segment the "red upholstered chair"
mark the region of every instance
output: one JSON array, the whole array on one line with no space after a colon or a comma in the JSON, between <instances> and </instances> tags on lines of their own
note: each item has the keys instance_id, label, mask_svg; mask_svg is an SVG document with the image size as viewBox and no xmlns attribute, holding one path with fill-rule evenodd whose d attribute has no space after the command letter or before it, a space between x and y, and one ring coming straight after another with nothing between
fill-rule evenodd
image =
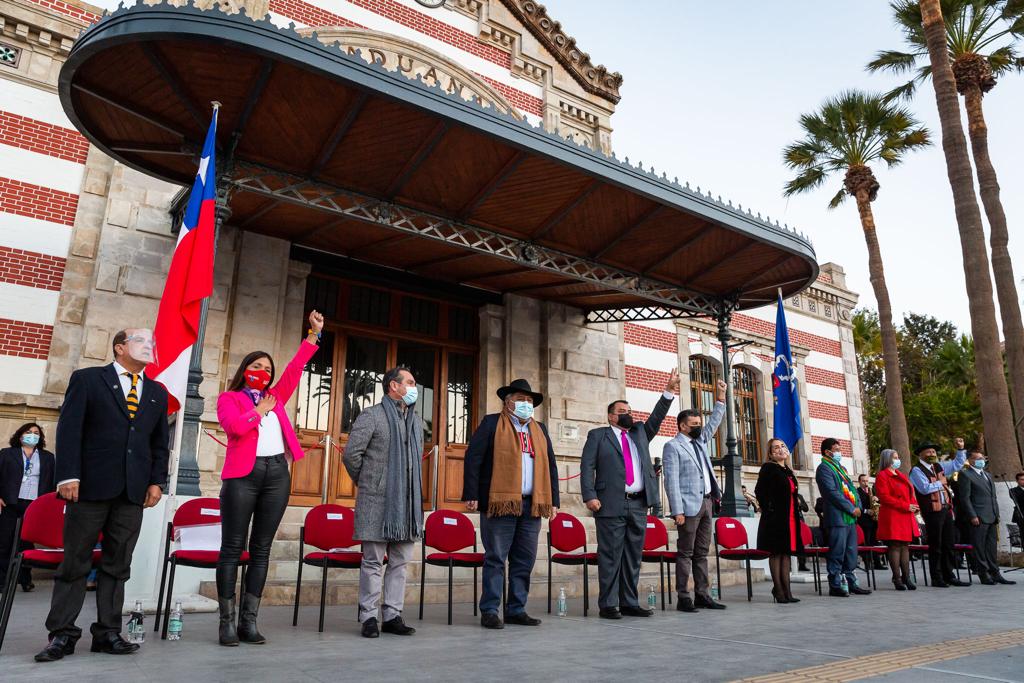
<instances>
[{"instance_id":1,"label":"red upholstered chair","mask_svg":"<svg viewBox=\"0 0 1024 683\"><path fill-rule=\"evenodd\" d=\"M929 548L926 537L927 530L923 525L920 530L920 536L913 541L909 546L910 556L910 564L914 580L917 581L915 564L915 560L920 560L922 568L922 572L925 586L929 586L928 575L928 564Z\"/></svg>"},{"instance_id":2,"label":"red upholstered chair","mask_svg":"<svg viewBox=\"0 0 1024 683\"><path fill-rule=\"evenodd\" d=\"M885 556L887 552L887 546L881 545L869 546L865 545L865 535L861 526L856 524L857 536L858 553L864 561L864 571L869 581L869 585L877 589L877 584L874 567L874 557L877 555Z\"/></svg>"},{"instance_id":3,"label":"red upholstered chair","mask_svg":"<svg viewBox=\"0 0 1024 683\"><path fill-rule=\"evenodd\" d=\"M345 569L359 569L362 559L362 551L350 549L358 543L353 539L354 527L354 513L349 507L333 504L321 504L310 509L305 516L304 524L300 529L298 566L293 617L293 626L297 625L300 600L302 571L305 564L322 568L319 622L318 632L323 632L325 613L328 569L334 568ZM313 546L316 550L305 554L305 544Z\"/></svg>"},{"instance_id":4,"label":"red upholstered chair","mask_svg":"<svg viewBox=\"0 0 1024 683\"><path fill-rule=\"evenodd\" d=\"M718 580L720 596L722 592L720 570L720 562L721 558L740 560L745 560L748 598L748 602L752 600L752 582L750 561L768 558L771 554L766 551L749 548L746 529L738 520L728 517L720 517L715 520L714 530L716 549L716 573Z\"/></svg>"},{"instance_id":5,"label":"red upholstered chair","mask_svg":"<svg viewBox=\"0 0 1024 683\"><path fill-rule=\"evenodd\" d=\"M955 561L954 568L958 580L960 580L959 555L961 552L965 556L968 579L968 583L973 583L972 571L971 567L973 560L970 556L974 551L973 544L956 543L954 546Z\"/></svg>"},{"instance_id":6,"label":"red upholstered chair","mask_svg":"<svg viewBox=\"0 0 1024 683\"><path fill-rule=\"evenodd\" d=\"M220 550L171 549L172 543L179 543L174 537L176 531L186 527L212 525L221 525L220 498L197 498L183 502L175 512L172 520L167 525L161 582L158 597L154 631L161 629L161 614L163 617L161 638L166 639L172 599L176 568L180 565L195 568L216 569ZM244 568L249 562L249 551L242 551L239 563L243 567L242 582L244 586ZM166 584L166 604L164 601Z\"/></svg>"},{"instance_id":7,"label":"red upholstered chair","mask_svg":"<svg viewBox=\"0 0 1024 683\"><path fill-rule=\"evenodd\" d=\"M553 564L576 566L583 565L583 584L584 616L587 616L589 608L589 565L597 560L597 552L587 552L587 544L586 531L581 521L570 513L560 512L548 522L548 613L551 613L552 581Z\"/></svg>"},{"instance_id":8,"label":"red upholstered chair","mask_svg":"<svg viewBox=\"0 0 1024 683\"><path fill-rule=\"evenodd\" d=\"M7 571L6 583L0 605L0 648L2 648L13 604L18 574L21 567L49 569L56 569L63 560L63 533L66 502L54 493L49 493L38 497L29 506L21 519L17 520L14 536L24 542L42 547L13 553L9 560ZM99 564L101 550L95 549L92 553L92 563L94 567Z\"/></svg>"},{"instance_id":9,"label":"red upholstered chair","mask_svg":"<svg viewBox=\"0 0 1024 683\"><path fill-rule=\"evenodd\" d=\"M677 556L677 552L669 549L669 540L668 531L663 521L659 518L649 514L647 518L642 558L642 562L659 564L660 589L662 610L666 610L666 570L668 578L668 591L671 596L672 590L672 568Z\"/></svg>"},{"instance_id":10,"label":"red upholstered chair","mask_svg":"<svg viewBox=\"0 0 1024 683\"><path fill-rule=\"evenodd\" d=\"M483 567L485 553L477 552L476 531L472 521L465 515L457 511L446 509L440 509L431 514L426 520L422 544L419 619L423 619L423 611L425 584L425 569L427 565L444 566L448 567L448 625L452 624L453 567L472 567L474 575L473 584L473 614L477 616L478 569ZM427 553L428 546L441 552ZM471 546L473 552L463 552Z\"/></svg>"},{"instance_id":11,"label":"red upholstered chair","mask_svg":"<svg viewBox=\"0 0 1024 683\"><path fill-rule=\"evenodd\" d=\"M814 545L814 537L811 528L804 522L800 522L801 536L802 543L804 547L804 553L812 557L814 580L816 590L820 596L822 588L820 562L820 557L827 555L829 549L825 546L818 546Z\"/></svg>"}]
</instances>

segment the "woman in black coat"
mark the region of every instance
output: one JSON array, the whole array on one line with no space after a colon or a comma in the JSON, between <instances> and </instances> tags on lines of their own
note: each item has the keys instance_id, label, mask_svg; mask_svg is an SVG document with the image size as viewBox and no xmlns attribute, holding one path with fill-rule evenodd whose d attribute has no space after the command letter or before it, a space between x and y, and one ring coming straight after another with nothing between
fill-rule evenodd
<instances>
[{"instance_id":1,"label":"woman in black coat","mask_svg":"<svg viewBox=\"0 0 1024 683\"><path fill-rule=\"evenodd\" d=\"M16 521L22 517L29 504L37 497L55 490L54 472L55 468L54 454L45 449L45 438L42 428L37 423L26 423L16 430L9 441L10 447L0 450L0 586L4 586L9 559L15 546L23 549L31 546L21 544L15 537ZM23 567L19 573L18 581L25 592L34 589L30 569Z\"/></svg>"},{"instance_id":2,"label":"woman in black coat","mask_svg":"<svg viewBox=\"0 0 1024 683\"><path fill-rule=\"evenodd\" d=\"M768 456L760 471L754 493L762 510L758 529L757 548L770 553L769 566L774 586L772 592L777 603L800 602L792 594L790 586L791 556L800 553L803 549L800 530L799 506L796 477L787 463L789 451L784 442L772 438L768 443Z\"/></svg>"}]
</instances>

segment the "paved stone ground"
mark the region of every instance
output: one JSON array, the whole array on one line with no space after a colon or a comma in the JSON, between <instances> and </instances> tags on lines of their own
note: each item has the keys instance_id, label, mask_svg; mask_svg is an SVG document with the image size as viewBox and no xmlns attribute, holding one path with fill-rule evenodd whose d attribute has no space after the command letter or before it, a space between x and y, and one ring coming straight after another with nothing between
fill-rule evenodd
<instances>
[{"instance_id":1,"label":"paved stone ground","mask_svg":"<svg viewBox=\"0 0 1024 683\"><path fill-rule=\"evenodd\" d=\"M78 653L56 664L35 664L31 658L44 644L42 624L49 601L48 583L32 594L18 594L0 662L0 680L147 681L342 681L381 678L422 681L543 680L576 681L639 680L729 681L834 663L837 668L853 668L859 675L788 674L779 680L853 680L871 678L876 681L1024 681L1024 585L937 589L923 587L915 593L897 593L880 578L880 590L870 596L841 599L816 596L811 585L794 585L800 604L773 605L767 583L756 585L754 601L748 604L741 588L726 590L726 611L691 614L658 611L652 619L598 620L595 610L584 620L579 601L571 601L569 618L545 614L543 587L536 587L530 611L545 620L540 628L510 627L496 633L480 628L469 604L456 604L454 626L447 626L445 605L428 606L425 621L416 621L415 606L406 614L419 631L413 638L383 637L375 642L358 637L353 607L329 608L325 634L316 633L317 607L301 608L299 627L291 627L291 608L265 608L260 627L270 640L265 646L218 647L215 614L186 615L184 640L161 643L150 630L141 653L126 658L88 653L88 634ZM904 661L899 654L885 659L882 653L910 648L923 660ZM94 613L88 599L79 624L87 627ZM1024 580L1019 572L1008 576Z\"/></svg>"}]
</instances>

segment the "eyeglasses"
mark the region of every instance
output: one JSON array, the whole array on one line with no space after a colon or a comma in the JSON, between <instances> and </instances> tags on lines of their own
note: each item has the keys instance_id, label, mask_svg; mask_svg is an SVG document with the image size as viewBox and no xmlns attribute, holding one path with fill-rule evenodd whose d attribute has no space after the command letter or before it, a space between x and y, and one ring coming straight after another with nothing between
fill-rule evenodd
<instances>
[{"instance_id":1,"label":"eyeglasses","mask_svg":"<svg viewBox=\"0 0 1024 683\"><path fill-rule=\"evenodd\" d=\"M137 335L133 335L135 336L126 337L126 342L132 342L143 343L146 345L151 346L154 344L154 340L150 337L148 337Z\"/></svg>"}]
</instances>

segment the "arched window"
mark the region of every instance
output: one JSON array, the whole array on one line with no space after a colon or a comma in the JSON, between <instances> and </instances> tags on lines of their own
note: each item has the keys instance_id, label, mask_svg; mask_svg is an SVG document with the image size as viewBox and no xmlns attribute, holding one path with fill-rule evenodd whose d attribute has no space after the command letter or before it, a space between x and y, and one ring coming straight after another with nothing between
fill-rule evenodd
<instances>
[{"instance_id":1,"label":"arched window","mask_svg":"<svg viewBox=\"0 0 1024 683\"><path fill-rule=\"evenodd\" d=\"M711 360L704 356L695 355L690 357L689 362L691 403L691 407L701 412L706 422L715 405L716 385L718 378L717 367ZM721 428L712 444L712 452L708 454L712 459L721 457L721 445L723 441L722 435L725 430Z\"/></svg>"},{"instance_id":2,"label":"arched window","mask_svg":"<svg viewBox=\"0 0 1024 683\"><path fill-rule=\"evenodd\" d=\"M760 413L759 411L758 388L753 370L743 366L737 366L732 369L733 381L733 392L735 404L736 421L738 432L738 448L745 464L758 465L761 461Z\"/></svg>"}]
</instances>

